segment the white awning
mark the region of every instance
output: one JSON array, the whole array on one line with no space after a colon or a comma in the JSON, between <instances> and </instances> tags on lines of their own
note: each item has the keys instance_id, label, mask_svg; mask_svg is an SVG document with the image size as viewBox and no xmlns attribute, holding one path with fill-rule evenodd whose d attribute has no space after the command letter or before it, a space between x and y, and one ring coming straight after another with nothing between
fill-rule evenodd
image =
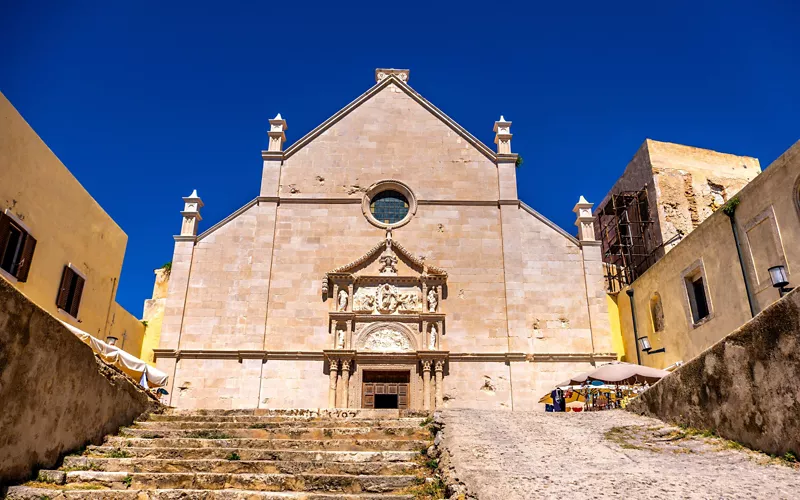
<instances>
[{"instance_id":1,"label":"white awning","mask_svg":"<svg viewBox=\"0 0 800 500\"><path fill-rule=\"evenodd\" d=\"M131 377L138 381L140 385L146 389L156 387L163 387L167 384L168 376L163 372L149 365L142 360L122 350L115 346L110 345L75 327L63 321L61 322L82 341L86 344L107 363L116 367Z\"/></svg>"}]
</instances>

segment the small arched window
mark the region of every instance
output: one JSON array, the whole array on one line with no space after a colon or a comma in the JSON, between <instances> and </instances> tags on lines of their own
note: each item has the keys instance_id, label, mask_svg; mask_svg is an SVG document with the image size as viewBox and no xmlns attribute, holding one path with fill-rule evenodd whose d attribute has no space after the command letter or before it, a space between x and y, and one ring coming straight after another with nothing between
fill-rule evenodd
<instances>
[{"instance_id":1,"label":"small arched window","mask_svg":"<svg viewBox=\"0 0 800 500\"><path fill-rule=\"evenodd\" d=\"M650 302L650 310L653 329L654 333L662 332L664 329L664 315L661 297L659 293L655 292L651 297Z\"/></svg>"}]
</instances>

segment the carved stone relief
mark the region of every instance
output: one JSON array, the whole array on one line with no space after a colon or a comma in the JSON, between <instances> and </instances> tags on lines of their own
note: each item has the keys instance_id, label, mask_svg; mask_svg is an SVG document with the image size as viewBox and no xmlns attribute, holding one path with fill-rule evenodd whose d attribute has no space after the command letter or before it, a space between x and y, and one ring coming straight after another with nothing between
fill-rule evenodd
<instances>
[{"instance_id":1,"label":"carved stone relief","mask_svg":"<svg viewBox=\"0 0 800 500\"><path fill-rule=\"evenodd\" d=\"M341 311L345 311L347 306L348 299L348 295L347 291L343 290L340 290L338 298L338 310Z\"/></svg>"},{"instance_id":2,"label":"carved stone relief","mask_svg":"<svg viewBox=\"0 0 800 500\"><path fill-rule=\"evenodd\" d=\"M408 339L399 331L389 328L385 328L369 333L362 341L362 349L366 351L393 352L412 351L413 349Z\"/></svg>"},{"instance_id":3,"label":"carved stone relief","mask_svg":"<svg viewBox=\"0 0 800 500\"><path fill-rule=\"evenodd\" d=\"M417 313L422 312L422 305L420 299L420 291L419 287L398 288L397 286L386 283L377 287L361 287L354 293L353 310L360 313L381 314Z\"/></svg>"}]
</instances>

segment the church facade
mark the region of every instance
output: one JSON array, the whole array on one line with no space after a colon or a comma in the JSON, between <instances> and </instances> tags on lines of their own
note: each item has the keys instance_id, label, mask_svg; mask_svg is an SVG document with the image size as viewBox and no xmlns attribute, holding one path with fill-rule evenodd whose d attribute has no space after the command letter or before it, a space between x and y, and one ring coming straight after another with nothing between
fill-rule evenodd
<instances>
[{"instance_id":1,"label":"church facade","mask_svg":"<svg viewBox=\"0 0 800 500\"><path fill-rule=\"evenodd\" d=\"M599 245L594 236L591 204L581 199L575 207L579 237L574 237L517 199L515 154L511 152L511 123L502 118L494 124L496 148L486 146L408 86L408 70L378 70L374 86L291 146L284 147L287 122L279 115L270 122L268 151L263 151L263 176L257 198L198 236L197 228L203 203L195 193L184 199L182 232L176 238L159 347L154 351L157 366L170 375L169 404L182 408L389 408L429 409L440 407L539 409L538 399L557 382L600 363L614 360Z\"/></svg>"}]
</instances>

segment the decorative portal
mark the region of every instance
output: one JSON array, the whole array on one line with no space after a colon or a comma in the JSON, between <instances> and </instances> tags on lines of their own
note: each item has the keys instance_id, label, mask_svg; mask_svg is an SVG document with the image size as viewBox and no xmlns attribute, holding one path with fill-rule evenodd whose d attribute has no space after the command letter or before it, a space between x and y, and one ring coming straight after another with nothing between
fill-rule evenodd
<instances>
[{"instance_id":1,"label":"decorative portal","mask_svg":"<svg viewBox=\"0 0 800 500\"><path fill-rule=\"evenodd\" d=\"M326 274L322 283L323 300L333 299L328 317L329 332L333 335L332 350L387 352L442 351L441 337L445 332L446 313L442 312L444 292L448 273L408 251L392 238L392 231L387 229L385 239L374 246L363 256Z\"/></svg>"}]
</instances>

